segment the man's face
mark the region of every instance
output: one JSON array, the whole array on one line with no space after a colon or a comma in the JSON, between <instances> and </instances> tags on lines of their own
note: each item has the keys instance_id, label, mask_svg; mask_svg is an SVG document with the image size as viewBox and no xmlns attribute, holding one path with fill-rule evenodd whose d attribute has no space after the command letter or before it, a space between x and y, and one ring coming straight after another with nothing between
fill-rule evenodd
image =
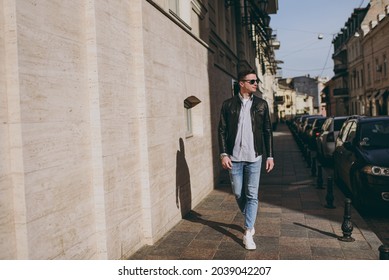
<instances>
[{"instance_id":1,"label":"man's face","mask_svg":"<svg viewBox=\"0 0 389 280\"><path fill-rule=\"evenodd\" d=\"M244 80L240 81L241 91L244 93L252 93L256 92L258 86L258 82L256 74L248 74L245 78Z\"/></svg>"}]
</instances>

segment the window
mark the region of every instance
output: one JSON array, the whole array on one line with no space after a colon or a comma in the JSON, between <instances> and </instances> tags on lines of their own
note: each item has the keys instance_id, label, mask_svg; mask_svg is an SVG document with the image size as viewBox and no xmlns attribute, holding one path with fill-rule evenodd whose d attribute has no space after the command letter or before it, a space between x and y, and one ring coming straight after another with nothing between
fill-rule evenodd
<instances>
[{"instance_id":1,"label":"window","mask_svg":"<svg viewBox=\"0 0 389 280\"><path fill-rule=\"evenodd\" d=\"M356 72L357 82L357 88L360 88L361 87L360 82L360 75L359 71Z\"/></svg>"},{"instance_id":2,"label":"window","mask_svg":"<svg viewBox=\"0 0 389 280\"><path fill-rule=\"evenodd\" d=\"M190 30L192 29L190 25L191 23L191 10L190 8L191 2L187 1L172 0L168 0L168 8L169 12L174 18L181 26L181 27L185 29Z\"/></svg>"},{"instance_id":3,"label":"window","mask_svg":"<svg viewBox=\"0 0 389 280\"><path fill-rule=\"evenodd\" d=\"M218 5L216 12L217 22L217 29L219 37L223 39L224 42L226 38L225 37L226 30L225 25L225 19L226 15L225 14L225 10L224 1L218 1L217 5Z\"/></svg>"},{"instance_id":4,"label":"window","mask_svg":"<svg viewBox=\"0 0 389 280\"><path fill-rule=\"evenodd\" d=\"M328 131L330 127L332 120L332 118L328 118L323 125L322 128L323 131Z\"/></svg>"},{"instance_id":5,"label":"window","mask_svg":"<svg viewBox=\"0 0 389 280\"><path fill-rule=\"evenodd\" d=\"M346 141L346 137L348 133L349 129L352 124L352 122L347 123L345 126L343 126L339 134L339 137L343 143L344 142Z\"/></svg>"},{"instance_id":6,"label":"window","mask_svg":"<svg viewBox=\"0 0 389 280\"><path fill-rule=\"evenodd\" d=\"M370 70L371 66L370 68L370 63L368 63L367 66L367 84L370 85L371 83L371 68Z\"/></svg>"},{"instance_id":7,"label":"window","mask_svg":"<svg viewBox=\"0 0 389 280\"><path fill-rule=\"evenodd\" d=\"M379 60L377 57L375 60L375 80L379 80L380 78L380 73L382 70L380 65L379 64Z\"/></svg>"},{"instance_id":8,"label":"window","mask_svg":"<svg viewBox=\"0 0 389 280\"><path fill-rule=\"evenodd\" d=\"M361 138L362 140L361 145L365 147L376 148L388 148L389 146L389 122L387 121L377 121L379 122L367 123L362 125L361 128Z\"/></svg>"},{"instance_id":9,"label":"window","mask_svg":"<svg viewBox=\"0 0 389 280\"><path fill-rule=\"evenodd\" d=\"M348 142L352 142L355 137L356 130L357 126L355 122L352 122L352 124L349 130L346 140Z\"/></svg>"},{"instance_id":10,"label":"window","mask_svg":"<svg viewBox=\"0 0 389 280\"><path fill-rule=\"evenodd\" d=\"M169 0L169 9L177 15L179 16L179 0Z\"/></svg>"},{"instance_id":11,"label":"window","mask_svg":"<svg viewBox=\"0 0 389 280\"><path fill-rule=\"evenodd\" d=\"M198 98L194 96L190 96L184 100L185 113L186 129L186 137L190 137L193 136L193 127L192 112L192 108L199 104L201 102Z\"/></svg>"},{"instance_id":12,"label":"window","mask_svg":"<svg viewBox=\"0 0 389 280\"><path fill-rule=\"evenodd\" d=\"M340 131L343 125L346 120L346 118L342 118L338 119L335 119L334 122L334 131Z\"/></svg>"},{"instance_id":13,"label":"window","mask_svg":"<svg viewBox=\"0 0 389 280\"><path fill-rule=\"evenodd\" d=\"M203 0L193 0L189 3L191 3L190 10L191 10L190 15L190 20L188 20L192 29L192 33L198 37L200 37L200 30L206 15L208 11L203 3ZM185 3L182 0L181 3Z\"/></svg>"},{"instance_id":14,"label":"window","mask_svg":"<svg viewBox=\"0 0 389 280\"><path fill-rule=\"evenodd\" d=\"M387 77L387 58L385 53L383 56L383 63L382 68L383 76L386 77Z\"/></svg>"},{"instance_id":15,"label":"window","mask_svg":"<svg viewBox=\"0 0 389 280\"><path fill-rule=\"evenodd\" d=\"M185 108L185 112L186 126L186 136L190 136L193 135L192 120L192 113L191 108Z\"/></svg>"}]
</instances>

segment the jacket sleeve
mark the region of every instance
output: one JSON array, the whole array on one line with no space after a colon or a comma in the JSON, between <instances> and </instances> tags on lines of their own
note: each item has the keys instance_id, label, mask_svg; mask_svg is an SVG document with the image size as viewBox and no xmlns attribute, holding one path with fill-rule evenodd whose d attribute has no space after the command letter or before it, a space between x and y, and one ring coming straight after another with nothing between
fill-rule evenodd
<instances>
[{"instance_id":1,"label":"jacket sleeve","mask_svg":"<svg viewBox=\"0 0 389 280\"><path fill-rule=\"evenodd\" d=\"M220 118L218 128L218 134L219 150L220 154L225 153L227 153L228 155L227 148L226 140L227 138L227 129L226 110L226 103L224 102L221 109Z\"/></svg>"},{"instance_id":2,"label":"jacket sleeve","mask_svg":"<svg viewBox=\"0 0 389 280\"><path fill-rule=\"evenodd\" d=\"M265 100L265 110L263 128L263 133L264 141L266 156L269 157L274 157L273 144L273 140L272 125L270 117L269 108L267 103Z\"/></svg>"}]
</instances>

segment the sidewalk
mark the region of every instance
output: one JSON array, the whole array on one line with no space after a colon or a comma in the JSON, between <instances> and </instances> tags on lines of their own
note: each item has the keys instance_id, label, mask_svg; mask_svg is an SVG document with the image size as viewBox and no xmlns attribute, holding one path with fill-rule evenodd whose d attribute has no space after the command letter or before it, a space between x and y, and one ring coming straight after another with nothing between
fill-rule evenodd
<instances>
[{"instance_id":1,"label":"sidewalk","mask_svg":"<svg viewBox=\"0 0 389 280\"><path fill-rule=\"evenodd\" d=\"M324 189L317 189L317 178L310 175L311 171L304 159L287 126L282 123L274 133L275 157L276 167L271 174L262 174L259 201L259 211L255 227L255 234L254 239L257 245L257 249L253 251L246 250L242 242L243 226L243 216L239 211L228 184L222 185L210 193L192 212L187 218L181 221L158 242L152 246L145 246L129 258L138 260L149 259L230 259L235 260L249 259L288 260L292 259L301 260L321 259L328 260L346 259L379 260L379 254L378 247L383 244L374 233L368 227L357 211L351 208L351 219L353 226L352 236L355 242L344 242L337 239L343 235L341 228L343 221L345 197L334 184L334 201L335 209L326 209L326 178L333 175L323 173Z\"/></svg>"}]
</instances>

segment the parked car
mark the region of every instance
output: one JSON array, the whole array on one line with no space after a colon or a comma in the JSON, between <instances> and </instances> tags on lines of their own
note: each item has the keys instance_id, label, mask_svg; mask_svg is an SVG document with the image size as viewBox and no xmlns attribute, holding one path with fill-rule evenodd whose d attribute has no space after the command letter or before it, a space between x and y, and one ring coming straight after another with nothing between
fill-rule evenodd
<instances>
[{"instance_id":1,"label":"parked car","mask_svg":"<svg viewBox=\"0 0 389 280\"><path fill-rule=\"evenodd\" d=\"M305 142L306 138L306 133L307 129L310 129L314 120L319 117L323 117L320 115L306 115L308 116L304 117L300 126L301 127L300 130L299 135L304 142Z\"/></svg>"},{"instance_id":2,"label":"parked car","mask_svg":"<svg viewBox=\"0 0 389 280\"><path fill-rule=\"evenodd\" d=\"M353 202L356 207L362 209L368 206L374 207L384 207L389 209L389 116L382 116L380 117L363 117L350 119L345 122L336 140L336 145L334 153L334 179L338 182L342 182L352 194Z\"/></svg>"},{"instance_id":3,"label":"parked car","mask_svg":"<svg viewBox=\"0 0 389 280\"><path fill-rule=\"evenodd\" d=\"M332 159L335 148L335 140L337 137L341 128L344 123L348 118L347 116L338 116L336 117L328 117L322 126L320 134L316 139L318 157L327 161Z\"/></svg>"},{"instance_id":4,"label":"parked car","mask_svg":"<svg viewBox=\"0 0 389 280\"><path fill-rule=\"evenodd\" d=\"M301 136L301 135L305 121L308 116L311 116L309 115L302 115L298 120L297 118L296 126L296 130L299 136Z\"/></svg>"},{"instance_id":5,"label":"parked car","mask_svg":"<svg viewBox=\"0 0 389 280\"><path fill-rule=\"evenodd\" d=\"M307 115L305 114L299 114L297 115L292 118L291 124L292 130L293 128L296 132L298 131L298 127L300 123L301 119L301 117Z\"/></svg>"},{"instance_id":6,"label":"parked car","mask_svg":"<svg viewBox=\"0 0 389 280\"><path fill-rule=\"evenodd\" d=\"M311 151L317 151L316 138L320 136L320 132L324 123L325 122L327 118L325 117L321 117L321 116L316 118L311 126L311 127L306 130L306 141L308 146Z\"/></svg>"}]
</instances>

